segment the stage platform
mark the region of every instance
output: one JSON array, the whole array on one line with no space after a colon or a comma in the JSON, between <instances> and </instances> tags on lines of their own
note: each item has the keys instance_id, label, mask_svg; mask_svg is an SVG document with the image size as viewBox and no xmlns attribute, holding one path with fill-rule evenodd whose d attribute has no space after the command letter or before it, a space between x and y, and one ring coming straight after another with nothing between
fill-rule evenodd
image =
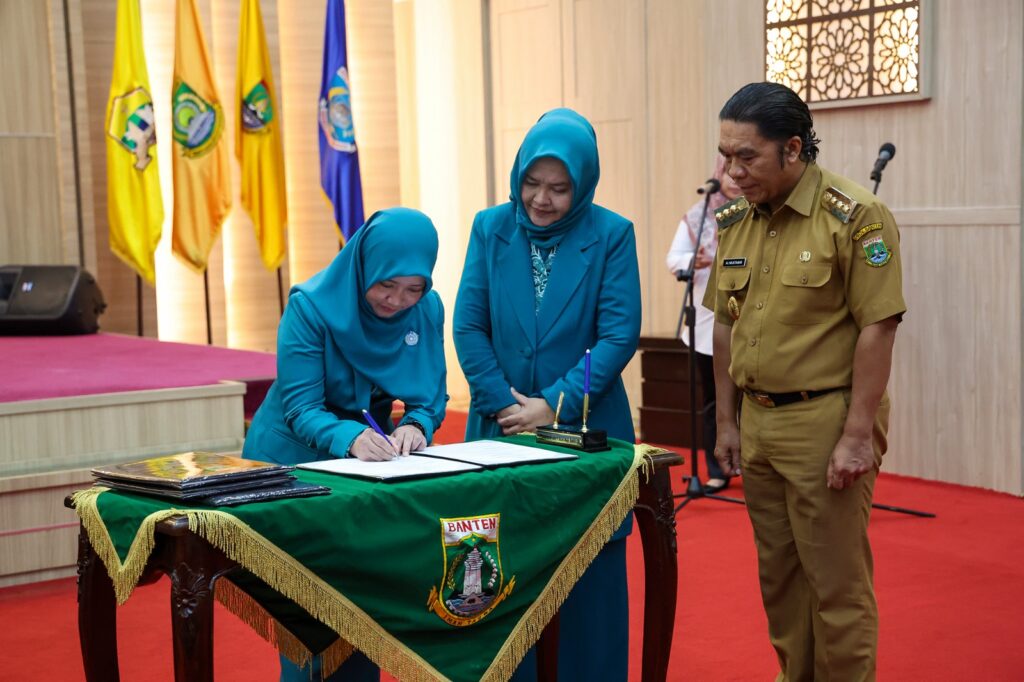
<instances>
[{"instance_id":1,"label":"stage platform","mask_svg":"<svg viewBox=\"0 0 1024 682\"><path fill-rule=\"evenodd\" d=\"M60 337L0 337L0 519L0 587L73 575L76 558L78 520L61 505L66 494L91 484L90 470L93 466L195 449L230 451L241 449L245 421L260 404L277 371L274 354L168 342L111 334Z\"/></svg>"}]
</instances>

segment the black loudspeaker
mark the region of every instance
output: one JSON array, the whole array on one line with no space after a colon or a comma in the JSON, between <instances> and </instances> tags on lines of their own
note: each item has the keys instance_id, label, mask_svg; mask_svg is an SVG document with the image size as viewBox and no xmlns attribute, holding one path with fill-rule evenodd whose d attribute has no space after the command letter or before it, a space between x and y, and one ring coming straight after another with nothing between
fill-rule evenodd
<instances>
[{"instance_id":1,"label":"black loudspeaker","mask_svg":"<svg viewBox=\"0 0 1024 682\"><path fill-rule=\"evenodd\" d=\"M106 303L94 277L84 269L71 265L7 265L0 267L0 335L62 335L95 333L99 328L98 318L106 308Z\"/></svg>"}]
</instances>

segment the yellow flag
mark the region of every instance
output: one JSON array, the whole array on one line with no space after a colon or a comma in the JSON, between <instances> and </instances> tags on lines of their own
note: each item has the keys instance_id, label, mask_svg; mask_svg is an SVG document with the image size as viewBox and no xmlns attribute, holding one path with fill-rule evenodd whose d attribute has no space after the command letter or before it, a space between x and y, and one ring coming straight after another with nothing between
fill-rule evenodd
<instances>
[{"instance_id":1,"label":"yellow flag","mask_svg":"<svg viewBox=\"0 0 1024 682\"><path fill-rule=\"evenodd\" d=\"M224 127L224 115L215 86L205 44L205 38L193 0L177 0L176 19L174 77L172 88L173 166L174 192L173 228L173 252L197 271L205 271L209 254L230 208L231 186L227 145L220 144Z\"/></svg>"},{"instance_id":2,"label":"yellow flag","mask_svg":"<svg viewBox=\"0 0 1024 682\"><path fill-rule=\"evenodd\" d=\"M262 19L258 0L242 0L239 36L236 97L239 108L235 150L241 166L241 201L252 218L263 262L267 269L274 270L281 264L285 254L285 229L287 221L286 187L280 117Z\"/></svg>"},{"instance_id":3,"label":"yellow flag","mask_svg":"<svg viewBox=\"0 0 1024 682\"><path fill-rule=\"evenodd\" d=\"M153 106L143 50L139 5L139 0L118 0L113 69L105 121L107 173L107 194L110 246L112 251L150 284L155 283L154 251L160 239L164 214L159 180Z\"/></svg>"}]
</instances>

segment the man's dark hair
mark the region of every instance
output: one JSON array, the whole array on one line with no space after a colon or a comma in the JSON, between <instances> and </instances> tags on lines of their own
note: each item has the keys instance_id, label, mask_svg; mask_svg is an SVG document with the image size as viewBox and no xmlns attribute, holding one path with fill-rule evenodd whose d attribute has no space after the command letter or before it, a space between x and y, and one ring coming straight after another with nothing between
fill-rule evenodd
<instances>
[{"instance_id":1,"label":"man's dark hair","mask_svg":"<svg viewBox=\"0 0 1024 682\"><path fill-rule=\"evenodd\" d=\"M719 119L755 124L761 137L782 143L795 135L802 140L801 160L808 162L816 160L819 140L813 129L813 120L809 109L804 101L792 90L784 85L768 82L746 84L729 99L720 111Z\"/></svg>"}]
</instances>

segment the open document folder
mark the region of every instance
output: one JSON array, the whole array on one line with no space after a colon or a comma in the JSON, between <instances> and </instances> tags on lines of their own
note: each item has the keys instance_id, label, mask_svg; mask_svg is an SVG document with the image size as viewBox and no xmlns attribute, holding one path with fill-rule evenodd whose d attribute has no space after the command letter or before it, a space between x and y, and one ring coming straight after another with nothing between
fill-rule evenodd
<instances>
[{"instance_id":1,"label":"open document folder","mask_svg":"<svg viewBox=\"0 0 1024 682\"><path fill-rule=\"evenodd\" d=\"M364 461L354 457L301 464L297 468L336 474L380 480L393 480L446 475L494 467L578 459L577 455L567 452L560 452L491 440L481 440L472 442L428 447L405 456L387 461Z\"/></svg>"}]
</instances>

